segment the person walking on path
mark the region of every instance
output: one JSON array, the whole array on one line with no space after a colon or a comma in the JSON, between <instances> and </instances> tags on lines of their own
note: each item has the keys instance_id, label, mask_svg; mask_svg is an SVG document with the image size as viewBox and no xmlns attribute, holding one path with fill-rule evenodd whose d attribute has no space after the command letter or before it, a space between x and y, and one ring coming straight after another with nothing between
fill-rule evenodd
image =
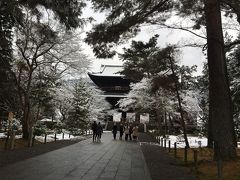
<instances>
[{"instance_id":1,"label":"person walking on path","mask_svg":"<svg viewBox=\"0 0 240 180\"><path fill-rule=\"evenodd\" d=\"M133 127L130 123L129 130L129 139L131 142L132 139Z\"/></svg>"},{"instance_id":2,"label":"person walking on path","mask_svg":"<svg viewBox=\"0 0 240 180\"><path fill-rule=\"evenodd\" d=\"M129 130L129 126L127 125L126 124L124 132L125 134L125 140L127 141L128 140Z\"/></svg>"},{"instance_id":3,"label":"person walking on path","mask_svg":"<svg viewBox=\"0 0 240 180\"><path fill-rule=\"evenodd\" d=\"M121 122L119 129L120 134L119 139L122 140L122 137L124 133L124 127L122 123Z\"/></svg>"},{"instance_id":4,"label":"person walking on path","mask_svg":"<svg viewBox=\"0 0 240 180\"><path fill-rule=\"evenodd\" d=\"M96 121L94 121L91 128L93 133L93 142L97 141L96 140L97 134L97 125Z\"/></svg>"},{"instance_id":5,"label":"person walking on path","mask_svg":"<svg viewBox=\"0 0 240 180\"><path fill-rule=\"evenodd\" d=\"M112 131L114 140L116 140L117 128L117 127L116 123L114 123Z\"/></svg>"},{"instance_id":6,"label":"person walking on path","mask_svg":"<svg viewBox=\"0 0 240 180\"><path fill-rule=\"evenodd\" d=\"M101 136L103 132L103 129L101 123L99 122L97 126L97 141L100 142L101 140Z\"/></svg>"},{"instance_id":7,"label":"person walking on path","mask_svg":"<svg viewBox=\"0 0 240 180\"><path fill-rule=\"evenodd\" d=\"M138 138L138 126L134 126L133 129L133 140L137 140Z\"/></svg>"}]
</instances>

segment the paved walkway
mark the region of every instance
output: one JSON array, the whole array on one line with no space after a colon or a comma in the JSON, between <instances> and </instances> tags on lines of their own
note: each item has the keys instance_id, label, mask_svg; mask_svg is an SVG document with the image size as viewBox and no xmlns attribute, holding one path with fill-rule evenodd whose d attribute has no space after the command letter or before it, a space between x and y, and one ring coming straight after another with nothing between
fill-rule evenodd
<instances>
[{"instance_id":1,"label":"paved walkway","mask_svg":"<svg viewBox=\"0 0 240 180\"><path fill-rule=\"evenodd\" d=\"M3 180L76 180L80 179L85 180L151 180L141 149L138 143L134 142L116 141L112 140L112 133L105 133L102 138L102 143L93 143L90 139L44 154L0 168L0 179Z\"/></svg>"}]
</instances>

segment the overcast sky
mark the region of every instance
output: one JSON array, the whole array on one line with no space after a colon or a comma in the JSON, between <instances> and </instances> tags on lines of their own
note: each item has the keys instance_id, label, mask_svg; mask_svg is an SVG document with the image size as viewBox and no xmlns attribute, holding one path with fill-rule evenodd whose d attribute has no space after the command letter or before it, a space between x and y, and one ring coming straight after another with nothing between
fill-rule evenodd
<instances>
[{"instance_id":1,"label":"overcast sky","mask_svg":"<svg viewBox=\"0 0 240 180\"><path fill-rule=\"evenodd\" d=\"M198 42L202 44L206 43L206 40L198 37L188 32L180 30L165 29L161 29L158 27L149 26L145 26L139 34L133 39L135 40L148 41L153 35L158 34L160 35L158 40L158 44L160 47L164 47L169 44L185 44L189 43ZM203 52L201 48L191 47L185 47L181 49L181 54L178 59L179 59L180 64L191 66L196 65L198 66L197 70L199 71L195 74L201 74L203 63L206 62L206 57ZM113 59L97 59L95 58L90 46L83 44L83 48L85 53L93 60L93 65L92 63L91 71L98 71L101 64L123 64L116 55ZM95 23L98 23L104 21L104 14L97 13L92 10L89 5L83 12L83 17L88 17L92 16L96 21ZM178 18L174 17L167 22L170 24L183 24ZM205 35L204 29L197 31L197 33L203 36ZM85 31L89 31L91 29L92 25L88 25L85 27ZM190 22L183 20L185 24L184 25L188 26ZM121 52L122 47L130 45L124 45L118 48L119 52ZM232 34L236 34L235 30ZM228 21L222 23L229 23Z\"/></svg>"}]
</instances>

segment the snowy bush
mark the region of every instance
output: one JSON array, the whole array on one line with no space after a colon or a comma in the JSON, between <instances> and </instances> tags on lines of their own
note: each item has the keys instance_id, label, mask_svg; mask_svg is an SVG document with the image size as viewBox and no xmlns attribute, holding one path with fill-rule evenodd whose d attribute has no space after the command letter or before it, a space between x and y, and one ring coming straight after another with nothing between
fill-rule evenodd
<instances>
[{"instance_id":1,"label":"snowy bush","mask_svg":"<svg viewBox=\"0 0 240 180\"><path fill-rule=\"evenodd\" d=\"M53 125L53 127L54 131L59 134L60 133L62 133L63 128L64 130L65 125L63 123L59 122Z\"/></svg>"},{"instance_id":2,"label":"snowy bush","mask_svg":"<svg viewBox=\"0 0 240 180\"><path fill-rule=\"evenodd\" d=\"M40 136L46 133L46 125L43 124L39 122L40 123L37 123L34 127L34 135L39 136Z\"/></svg>"},{"instance_id":3,"label":"snowy bush","mask_svg":"<svg viewBox=\"0 0 240 180\"><path fill-rule=\"evenodd\" d=\"M71 129L67 129L71 132L71 134L75 136L82 135L83 134L83 130L76 128L69 128Z\"/></svg>"},{"instance_id":4,"label":"snowy bush","mask_svg":"<svg viewBox=\"0 0 240 180\"><path fill-rule=\"evenodd\" d=\"M13 118L11 123L10 124L10 128L12 131L16 131L20 129L21 125L20 121L18 119L14 118Z\"/></svg>"}]
</instances>

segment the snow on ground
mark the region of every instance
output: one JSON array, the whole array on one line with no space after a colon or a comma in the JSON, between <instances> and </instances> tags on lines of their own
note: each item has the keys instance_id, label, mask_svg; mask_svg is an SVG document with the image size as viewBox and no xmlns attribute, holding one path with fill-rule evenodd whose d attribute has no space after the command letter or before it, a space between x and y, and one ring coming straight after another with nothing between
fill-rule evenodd
<instances>
[{"instance_id":1,"label":"snow on ground","mask_svg":"<svg viewBox=\"0 0 240 180\"><path fill-rule=\"evenodd\" d=\"M192 136L188 135L188 138L189 144L191 148L206 147L207 145L207 139L206 137L202 137ZM176 135L169 135L166 137L167 143L167 147L169 139L171 142L171 147L173 147L175 142L177 142L177 148L183 148L185 147L185 143L184 139L182 135L174 136ZM59 133L61 134L57 134L57 140L82 140L86 139L86 136L80 135L82 136L75 136L71 135L68 133L64 133L64 137L63 138L63 133ZM49 134L48 133L46 141L49 142L55 141L55 134L53 133ZM43 136L36 136L35 139L43 143L45 138L43 134ZM0 133L0 138L4 138L6 137L6 133ZM15 138L18 139L22 138L22 136L17 134ZM238 142L238 148L240 148L240 142ZM106 133L112 132L110 131L103 131ZM163 136L159 136L159 138L163 138Z\"/></svg>"},{"instance_id":2,"label":"snow on ground","mask_svg":"<svg viewBox=\"0 0 240 180\"><path fill-rule=\"evenodd\" d=\"M0 138L5 138L6 137L5 133L0 133Z\"/></svg>"},{"instance_id":3,"label":"snow on ground","mask_svg":"<svg viewBox=\"0 0 240 180\"><path fill-rule=\"evenodd\" d=\"M0 133L0 138L6 138L7 137L7 133ZM16 134L15 139L19 139L22 138L22 135L17 135Z\"/></svg>"},{"instance_id":4,"label":"snow on ground","mask_svg":"<svg viewBox=\"0 0 240 180\"><path fill-rule=\"evenodd\" d=\"M204 137L188 136L188 139L190 147L193 148L203 147L207 146L207 139L208 138ZM185 142L183 136L180 136L170 135L167 137L167 141L171 140L171 146L174 146L174 143L177 142L177 148L184 148L185 146Z\"/></svg>"},{"instance_id":5,"label":"snow on ground","mask_svg":"<svg viewBox=\"0 0 240 180\"><path fill-rule=\"evenodd\" d=\"M76 136L74 136L68 133L64 133L64 135L63 137L63 133L59 133L61 134L56 134L56 140L82 140L86 139L86 136L82 135ZM53 133L49 134L48 133L46 140L48 142L56 141L55 140L55 134ZM41 136L36 136L35 139L41 142L44 142L45 136L43 135ZM0 133L0 138L6 138L6 133ZM22 135L16 135L15 138L18 139L22 138Z\"/></svg>"},{"instance_id":6,"label":"snow on ground","mask_svg":"<svg viewBox=\"0 0 240 180\"><path fill-rule=\"evenodd\" d=\"M75 136L68 133L70 132L66 132L63 134L64 133L56 134L56 140L82 140L86 139L86 135L81 135ZM49 134L48 133L46 141L49 142L55 141L55 134L53 133ZM44 142L45 136L43 135L41 136L36 136L35 139L41 142ZM89 130L88 133L91 133Z\"/></svg>"},{"instance_id":7,"label":"snow on ground","mask_svg":"<svg viewBox=\"0 0 240 180\"><path fill-rule=\"evenodd\" d=\"M188 135L187 137L188 137L189 144L191 148L193 148L206 147L207 145L207 138L205 137L200 137ZM177 142L177 148L184 148L185 146L185 142L183 136L183 135L176 136L174 135L169 135L166 137L167 143L167 148L169 139L171 143L171 147L173 147L175 142ZM238 148L240 148L240 142L238 142ZM163 138L163 136L158 136L161 138Z\"/></svg>"},{"instance_id":8,"label":"snow on ground","mask_svg":"<svg viewBox=\"0 0 240 180\"><path fill-rule=\"evenodd\" d=\"M68 134L70 133L64 133L64 135L63 137L63 133L59 133L61 134L56 134L56 140L61 140L65 139L63 140L68 140L76 138L75 136L71 135ZM55 140L55 134L48 134L46 140L48 142L56 141ZM41 142L44 142L45 137L44 135L42 136L36 136L35 139Z\"/></svg>"}]
</instances>

